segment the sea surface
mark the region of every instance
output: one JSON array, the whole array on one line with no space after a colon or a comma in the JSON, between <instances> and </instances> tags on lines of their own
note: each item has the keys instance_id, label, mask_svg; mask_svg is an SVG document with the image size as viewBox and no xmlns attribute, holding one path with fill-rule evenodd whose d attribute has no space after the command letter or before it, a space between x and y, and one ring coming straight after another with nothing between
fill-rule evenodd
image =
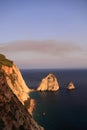
<instances>
[{"instance_id":1,"label":"sea surface","mask_svg":"<svg viewBox=\"0 0 87 130\"><path fill-rule=\"evenodd\" d=\"M61 69L63 70L55 69L33 69L31 70L21 70L22 74L23 77L27 85L31 88L32 88L36 89L39 85L42 79L50 73L53 73L57 78L60 88L57 92L34 92L30 94L31 98L35 99L36 104L35 107L33 115L34 119L47 130L87 130L87 69L79 70L81 69L76 70L72 69L73 70L67 70ZM76 88L75 90L69 91L66 89L69 82L73 81L71 82L73 82Z\"/></svg>"}]
</instances>

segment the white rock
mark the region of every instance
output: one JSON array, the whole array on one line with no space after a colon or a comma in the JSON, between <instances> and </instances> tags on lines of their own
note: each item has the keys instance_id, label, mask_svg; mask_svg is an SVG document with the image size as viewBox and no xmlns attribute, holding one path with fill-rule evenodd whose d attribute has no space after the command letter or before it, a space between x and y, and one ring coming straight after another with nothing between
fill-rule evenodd
<instances>
[{"instance_id":1,"label":"white rock","mask_svg":"<svg viewBox=\"0 0 87 130\"><path fill-rule=\"evenodd\" d=\"M40 85L37 89L37 91L47 91L45 90L50 91L56 91L60 88L59 87L56 77L52 74L49 74L48 76L43 79L42 80Z\"/></svg>"},{"instance_id":2,"label":"white rock","mask_svg":"<svg viewBox=\"0 0 87 130\"><path fill-rule=\"evenodd\" d=\"M76 89L75 88L75 87L73 83L71 81L68 85L67 89L70 90Z\"/></svg>"}]
</instances>

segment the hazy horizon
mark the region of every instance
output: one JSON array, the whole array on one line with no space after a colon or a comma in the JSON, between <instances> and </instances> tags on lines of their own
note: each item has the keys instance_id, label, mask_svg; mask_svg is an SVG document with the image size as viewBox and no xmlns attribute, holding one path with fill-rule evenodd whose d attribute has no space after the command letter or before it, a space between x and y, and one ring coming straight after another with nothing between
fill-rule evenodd
<instances>
[{"instance_id":1,"label":"hazy horizon","mask_svg":"<svg viewBox=\"0 0 87 130\"><path fill-rule=\"evenodd\" d=\"M13 60L16 65L20 68L28 69L37 68L67 68L65 69L74 68L87 68L87 2L84 0L45 0L43 1L37 0L30 1L32 0L26 0L26 2L23 0L20 1L16 0L10 1L12 0L4 0L0 2L0 53L5 54L7 58Z\"/></svg>"}]
</instances>

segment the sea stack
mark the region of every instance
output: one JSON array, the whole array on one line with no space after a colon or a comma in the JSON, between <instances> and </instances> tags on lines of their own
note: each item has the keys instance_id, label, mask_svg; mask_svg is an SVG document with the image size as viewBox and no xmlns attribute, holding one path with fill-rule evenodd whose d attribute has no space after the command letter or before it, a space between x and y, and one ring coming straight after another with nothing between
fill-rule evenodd
<instances>
[{"instance_id":1,"label":"sea stack","mask_svg":"<svg viewBox=\"0 0 87 130\"><path fill-rule=\"evenodd\" d=\"M43 79L42 80L39 87L38 86L37 91L57 91L59 89L59 85L56 78L53 74L50 74Z\"/></svg>"},{"instance_id":2,"label":"sea stack","mask_svg":"<svg viewBox=\"0 0 87 130\"><path fill-rule=\"evenodd\" d=\"M73 83L71 81L68 85L67 89L70 90L76 89L75 88L75 87Z\"/></svg>"}]
</instances>

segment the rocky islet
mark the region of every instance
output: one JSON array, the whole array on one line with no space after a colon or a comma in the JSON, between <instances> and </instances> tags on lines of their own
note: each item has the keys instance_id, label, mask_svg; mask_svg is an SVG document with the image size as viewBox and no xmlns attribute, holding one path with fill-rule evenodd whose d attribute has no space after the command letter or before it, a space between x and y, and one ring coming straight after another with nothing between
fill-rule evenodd
<instances>
[{"instance_id":1,"label":"rocky islet","mask_svg":"<svg viewBox=\"0 0 87 130\"><path fill-rule=\"evenodd\" d=\"M44 78L43 78L40 84L37 89L37 91L58 91L60 87L57 79L54 74L49 74ZM73 83L74 82L70 82L68 85L67 89L70 90L76 89L75 88L75 87Z\"/></svg>"},{"instance_id":2,"label":"rocky islet","mask_svg":"<svg viewBox=\"0 0 87 130\"><path fill-rule=\"evenodd\" d=\"M45 78L43 78L38 88L37 87L37 91L57 91L59 89L59 85L56 77L54 77L56 76L52 74L48 74Z\"/></svg>"},{"instance_id":3,"label":"rocky islet","mask_svg":"<svg viewBox=\"0 0 87 130\"><path fill-rule=\"evenodd\" d=\"M76 89L75 88L75 87L73 83L74 82L70 82L68 85L67 89L70 90Z\"/></svg>"}]
</instances>

